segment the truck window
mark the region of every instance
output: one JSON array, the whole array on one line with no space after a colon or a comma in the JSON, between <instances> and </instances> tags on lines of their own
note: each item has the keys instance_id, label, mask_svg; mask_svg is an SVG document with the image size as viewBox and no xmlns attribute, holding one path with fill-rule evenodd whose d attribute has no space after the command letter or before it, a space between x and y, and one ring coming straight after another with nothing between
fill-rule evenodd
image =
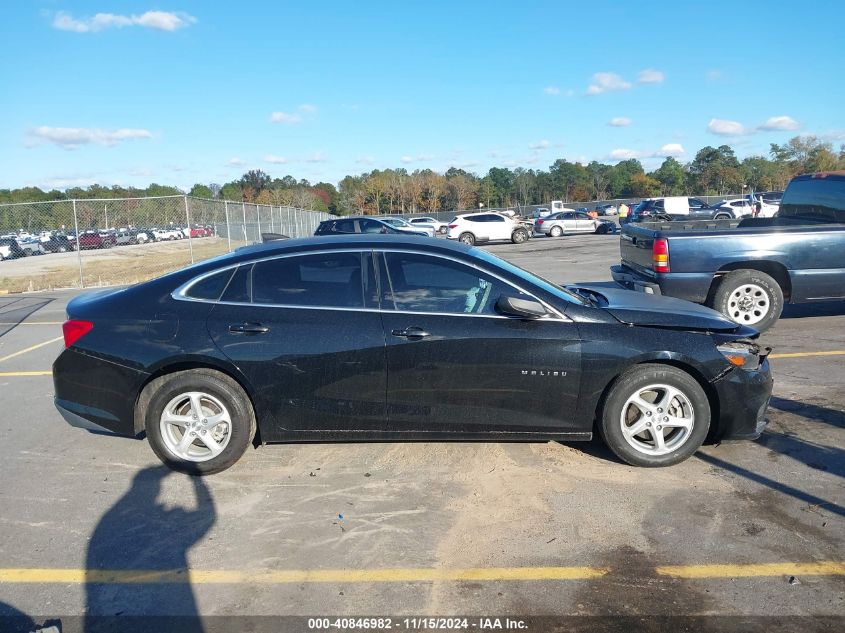
<instances>
[{"instance_id":1,"label":"truck window","mask_svg":"<svg viewBox=\"0 0 845 633\"><path fill-rule=\"evenodd\" d=\"M779 217L791 218L816 222L845 223L845 178L830 176L826 178L807 178L793 179L784 193L778 213Z\"/></svg>"}]
</instances>

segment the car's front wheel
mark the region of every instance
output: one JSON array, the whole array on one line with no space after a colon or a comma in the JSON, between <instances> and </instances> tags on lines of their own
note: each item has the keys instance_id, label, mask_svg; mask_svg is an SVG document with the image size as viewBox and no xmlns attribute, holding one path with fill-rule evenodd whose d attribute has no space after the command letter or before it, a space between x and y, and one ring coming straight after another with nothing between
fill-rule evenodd
<instances>
[{"instance_id":1,"label":"car's front wheel","mask_svg":"<svg viewBox=\"0 0 845 633\"><path fill-rule=\"evenodd\" d=\"M476 239L474 235L469 232L464 232L459 237L459 241L464 244L471 246L475 245Z\"/></svg>"},{"instance_id":2,"label":"car's front wheel","mask_svg":"<svg viewBox=\"0 0 845 633\"><path fill-rule=\"evenodd\" d=\"M448 226L443 226L438 229L438 233L442 235L444 235L448 233Z\"/></svg>"},{"instance_id":3,"label":"car's front wheel","mask_svg":"<svg viewBox=\"0 0 845 633\"><path fill-rule=\"evenodd\" d=\"M529 239L529 235L526 229L521 228L516 230L512 234L511 239L512 243L517 244L523 243Z\"/></svg>"},{"instance_id":4,"label":"car's front wheel","mask_svg":"<svg viewBox=\"0 0 845 633\"><path fill-rule=\"evenodd\" d=\"M256 420L250 400L237 382L225 375L215 371L198 369L174 373L155 380L148 387L149 403L146 410L145 427L150 445L162 462L175 470L195 475L213 474L229 468L243 455L256 434Z\"/></svg>"},{"instance_id":5,"label":"car's front wheel","mask_svg":"<svg viewBox=\"0 0 845 633\"><path fill-rule=\"evenodd\" d=\"M676 464L690 457L701 445L707 436L710 425L711 410L707 396L701 386L691 375L676 367L656 364L644 364L633 367L616 380L607 395L599 423L599 430L606 444L620 459L632 465L647 467L656 467Z\"/></svg>"}]
</instances>

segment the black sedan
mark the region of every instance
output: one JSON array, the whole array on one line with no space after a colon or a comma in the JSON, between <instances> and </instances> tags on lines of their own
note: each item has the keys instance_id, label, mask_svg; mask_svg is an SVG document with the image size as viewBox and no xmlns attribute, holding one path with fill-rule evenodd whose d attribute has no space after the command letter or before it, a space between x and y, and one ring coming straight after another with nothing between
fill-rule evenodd
<instances>
[{"instance_id":1,"label":"black sedan","mask_svg":"<svg viewBox=\"0 0 845 633\"><path fill-rule=\"evenodd\" d=\"M638 466L672 465L692 455L707 437L754 438L763 431L772 382L765 351L755 341L757 332L706 308L682 301L622 290L556 286L485 251L458 244L393 235L355 235L276 241L238 251L129 288L82 295L70 302L64 330L66 347L53 365L56 406L70 424L133 436L146 435L155 453L172 468L196 474L219 472L238 460L250 444L276 442L487 439L504 441L589 440L597 430L620 459Z\"/></svg>"}]
</instances>

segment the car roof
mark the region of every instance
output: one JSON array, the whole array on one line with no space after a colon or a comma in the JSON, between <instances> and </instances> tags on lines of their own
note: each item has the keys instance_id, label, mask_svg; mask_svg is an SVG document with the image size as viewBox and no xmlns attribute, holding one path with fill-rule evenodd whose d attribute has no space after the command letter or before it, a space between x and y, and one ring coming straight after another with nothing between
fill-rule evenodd
<instances>
[{"instance_id":1,"label":"car roof","mask_svg":"<svg viewBox=\"0 0 845 633\"><path fill-rule=\"evenodd\" d=\"M457 242L442 240L434 240L416 235L388 234L342 234L327 236L317 236L284 240L276 240L261 244L239 248L230 255L245 259L258 255L269 255L291 251L319 250L324 247L329 248L385 248L410 247L417 250L463 253L469 252L472 248Z\"/></svg>"}]
</instances>

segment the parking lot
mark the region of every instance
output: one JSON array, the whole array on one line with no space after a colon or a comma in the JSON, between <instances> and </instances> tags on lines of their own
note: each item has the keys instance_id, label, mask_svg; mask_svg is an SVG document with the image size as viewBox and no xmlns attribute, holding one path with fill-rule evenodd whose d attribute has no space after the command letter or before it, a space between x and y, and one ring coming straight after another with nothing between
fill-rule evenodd
<instances>
[{"instance_id":1,"label":"parking lot","mask_svg":"<svg viewBox=\"0 0 845 633\"><path fill-rule=\"evenodd\" d=\"M209 478L191 478L163 469L145 442L89 433L69 427L53 408L50 366L60 350L64 308L75 290L0 296L0 387L5 411L1 419L0 508L0 612L11 608L37 619L85 615L325 615L704 615L767 616L759 627L771 629L781 616L844 616L845 605L845 303L792 307L763 340L775 349L771 359L775 382L769 428L758 441L707 445L691 460L667 469L638 469L621 463L597 441L579 444L427 443L401 444L272 445L252 451L234 468ZM618 236L586 235L489 246L490 251L556 282L610 282L609 266L618 262ZM808 630L840 626L833 620L807 620L799 626Z\"/></svg>"}]
</instances>

